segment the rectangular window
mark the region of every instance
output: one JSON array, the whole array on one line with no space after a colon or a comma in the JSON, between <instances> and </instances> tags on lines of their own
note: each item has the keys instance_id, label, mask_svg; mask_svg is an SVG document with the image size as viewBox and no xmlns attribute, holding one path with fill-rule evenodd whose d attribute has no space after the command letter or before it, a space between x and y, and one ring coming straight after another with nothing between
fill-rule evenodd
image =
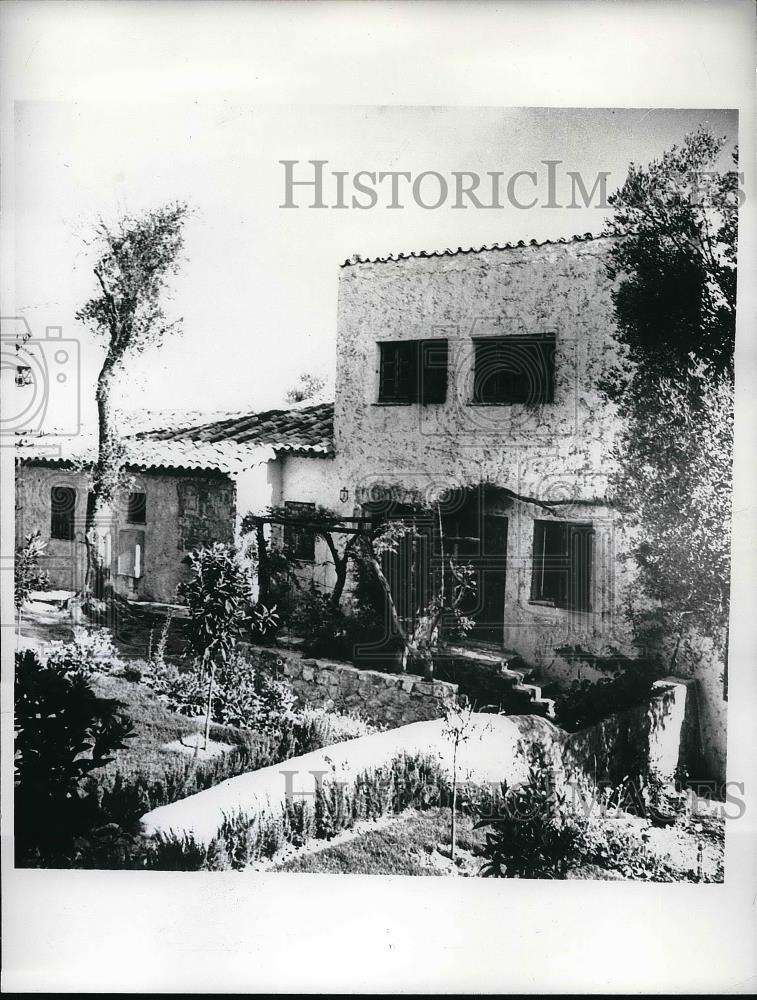
<instances>
[{"instance_id":1,"label":"rectangular window","mask_svg":"<svg viewBox=\"0 0 757 1000\"><path fill-rule=\"evenodd\" d=\"M589 611L591 607L591 587L593 548L593 526L588 523L536 520L534 524L534 543L531 600L545 602L557 607L580 611Z\"/></svg>"},{"instance_id":2,"label":"rectangular window","mask_svg":"<svg viewBox=\"0 0 757 1000\"><path fill-rule=\"evenodd\" d=\"M380 366L379 403L410 404L445 403L447 390L448 341L439 339L428 340L387 342L380 343Z\"/></svg>"},{"instance_id":3,"label":"rectangular window","mask_svg":"<svg viewBox=\"0 0 757 1000\"><path fill-rule=\"evenodd\" d=\"M474 338L475 363L473 403L504 404L524 403L529 404L551 403L554 399L555 334L539 334L535 335L488 338Z\"/></svg>"},{"instance_id":4,"label":"rectangular window","mask_svg":"<svg viewBox=\"0 0 757 1000\"><path fill-rule=\"evenodd\" d=\"M50 491L51 501L51 522L50 535L52 539L69 540L74 540L74 527L76 503L76 489L64 486L53 486Z\"/></svg>"},{"instance_id":5,"label":"rectangular window","mask_svg":"<svg viewBox=\"0 0 757 1000\"><path fill-rule=\"evenodd\" d=\"M146 523L146 494L141 492L129 492L127 511L127 521L131 523L137 523L142 524Z\"/></svg>"},{"instance_id":6,"label":"rectangular window","mask_svg":"<svg viewBox=\"0 0 757 1000\"><path fill-rule=\"evenodd\" d=\"M284 525L284 544L293 558L303 561L313 562L315 558L315 535L312 529L298 527L295 522ZM293 522L300 520L307 522L308 518L313 516L315 509L315 504L310 502L301 502L287 501L284 506L287 518L291 518Z\"/></svg>"}]
</instances>

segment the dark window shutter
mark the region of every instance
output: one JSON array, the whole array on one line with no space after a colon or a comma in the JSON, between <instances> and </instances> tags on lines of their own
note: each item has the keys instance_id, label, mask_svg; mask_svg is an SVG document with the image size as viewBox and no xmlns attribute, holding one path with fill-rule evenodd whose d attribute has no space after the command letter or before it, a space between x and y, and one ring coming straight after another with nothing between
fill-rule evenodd
<instances>
[{"instance_id":1,"label":"dark window shutter","mask_svg":"<svg viewBox=\"0 0 757 1000\"><path fill-rule=\"evenodd\" d=\"M406 403L415 403L418 398L418 382L419 378L418 367L418 343L410 341L397 344L398 366L398 401Z\"/></svg>"},{"instance_id":2,"label":"dark window shutter","mask_svg":"<svg viewBox=\"0 0 757 1000\"><path fill-rule=\"evenodd\" d=\"M448 342L444 340L426 340L419 343L421 358L421 393L420 402L424 404L431 403L441 403L446 402L448 377Z\"/></svg>"},{"instance_id":3,"label":"dark window shutter","mask_svg":"<svg viewBox=\"0 0 757 1000\"><path fill-rule=\"evenodd\" d=\"M398 387L397 381L398 377L396 344L382 343L380 347L380 378L379 401L391 401L397 397Z\"/></svg>"},{"instance_id":4,"label":"dark window shutter","mask_svg":"<svg viewBox=\"0 0 757 1000\"><path fill-rule=\"evenodd\" d=\"M417 402L419 397L418 341L402 341L380 343L380 371L379 402L386 402L406 404Z\"/></svg>"},{"instance_id":5,"label":"dark window shutter","mask_svg":"<svg viewBox=\"0 0 757 1000\"><path fill-rule=\"evenodd\" d=\"M591 580L593 556L593 531L590 525L568 525L568 532L570 573L569 579L570 589L568 596L568 605L578 611L589 611L591 607Z\"/></svg>"}]
</instances>

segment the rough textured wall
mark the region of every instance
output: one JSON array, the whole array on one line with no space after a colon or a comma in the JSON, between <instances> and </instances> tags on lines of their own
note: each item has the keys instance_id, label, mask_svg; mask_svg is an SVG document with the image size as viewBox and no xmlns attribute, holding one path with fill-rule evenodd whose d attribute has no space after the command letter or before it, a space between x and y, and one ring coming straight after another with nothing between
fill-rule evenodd
<instances>
[{"instance_id":1,"label":"rough textured wall","mask_svg":"<svg viewBox=\"0 0 757 1000\"><path fill-rule=\"evenodd\" d=\"M39 530L46 546L41 565L49 574L51 586L56 589L77 590L83 585L86 566L86 554L84 539L88 478L85 474L49 466L17 465L15 470L16 482L16 546L20 545L26 534ZM76 489L76 502L74 528L75 536L73 541L50 539L51 521L51 489L61 486Z\"/></svg>"},{"instance_id":2,"label":"rough textured wall","mask_svg":"<svg viewBox=\"0 0 757 1000\"><path fill-rule=\"evenodd\" d=\"M281 456L281 492L277 503L292 502L311 502L335 512L350 514L352 509L340 501L339 496L341 485L337 478L335 462L333 458L303 456L286 454ZM301 564L297 575L305 586L312 580L321 588L329 590L333 587L335 578L332 561L326 542L321 538L315 538L315 558L313 564ZM341 548L344 541L339 537L335 543ZM280 530L277 537L282 538Z\"/></svg>"},{"instance_id":3,"label":"rough textured wall","mask_svg":"<svg viewBox=\"0 0 757 1000\"><path fill-rule=\"evenodd\" d=\"M727 725L728 703L725 697L724 662L714 647L712 639L690 632L682 637L676 660L676 674L696 681L698 700L698 719L703 758L705 777L722 782L726 781L727 747Z\"/></svg>"},{"instance_id":4,"label":"rough textured wall","mask_svg":"<svg viewBox=\"0 0 757 1000\"><path fill-rule=\"evenodd\" d=\"M118 589L129 597L167 602L175 601L176 586L188 573L182 562L190 546L213 541L232 542L234 533L234 485L226 476L195 474L187 475L150 472L129 472L126 491L143 492L147 495L145 524L129 524L122 509L118 527L144 531L143 573L134 590L130 579L117 575L117 544L113 546L112 572ZM86 567L86 550L84 542L88 480L86 473L40 465L21 465L16 468L17 509L16 532L19 540L27 533L38 529L48 543L43 565L48 571L54 588L78 589L82 586ZM73 541L50 539L50 489L56 485L73 487L76 491L75 537Z\"/></svg>"},{"instance_id":5,"label":"rough textured wall","mask_svg":"<svg viewBox=\"0 0 757 1000\"><path fill-rule=\"evenodd\" d=\"M596 780L619 784L627 775L634 779L639 775L655 774L667 782L673 781L678 765L684 765L692 778L702 779L709 776L702 772L696 713L697 707L694 685L674 678L667 678L655 683L648 703L612 715L597 724L567 736L564 745L564 760L567 767L579 766Z\"/></svg>"},{"instance_id":6,"label":"rough textured wall","mask_svg":"<svg viewBox=\"0 0 757 1000\"><path fill-rule=\"evenodd\" d=\"M458 691L457 685L441 681L424 681L422 677L408 674L397 675L359 669L346 664L322 659L317 660L302 657L299 653L245 645L244 649L256 660L269 664L285 676L297 695L299 704L356 711L374 724L395 726L442 717L447 706L455 702Z\"/></svg>"},{"instance_id":7,"label":"rough textured wall","mask_svg":"<svg viewBox=\"0 0 757 1000\"><path fill-rule=\"evenodd\" d=\"M546 499L604 497L607 456L613 428L613 412L600 402L595 381L616 351L610 334L614 324L609 281L604 272L608 240L593 241L343 267L341 272L338 313L338 355L335 414L336 454L341 476L357 487L374 481L424 485L429 478L451 484L491 480L525 495ZM542 405L471 405L473 381L473 337L546 333L556 333L555 402ZM445 337L450 344L447 403L404 406L378 404L378 341Z\"/></svg>"},{"instance_id":8,"label":"rough textured wall","mask_svg":"<svg viewBox=\"0 0 757 1000\"><path fill-rule=\"evenodd\" d=\"M606 496L610 449L615 425L614 409L600 399L596 381L616 355L611 289L605 270L609 239L591 241L343 267L340 280L335 425L337 478L366 500L372 487L389 488L398 500L415 493L432 500L441 490L490 482L529 499L563 501L552 513L536 503L511 501L501 511L508 519L504 644L556 679L568 681L579 675L574 665L556 652L558 646L579 645L596 655L610 645L633 652L620 610L627 569L616 559L617 514L601 502ZM521 335L554 332L556 343L554 403L539 405L472 405L474 360L472 337ZM530 602L535 519L555 518L592 522L595 528L591 610L579 613ZM450 343L447 401L441 405L378 405L380 341L445 338Z\"/></svg>"},{"instance_id":9,"label":"rough textured wall","mask_svg":"<svg viewBox=\"0 0 757 1000\"><path fill-rule=\"evenodd\" d=\"M233 541L234 531L234 485L227 479L205 479L194 477L176 478L178 537L177 547L181 550L188 551L211 542L229 543Z\"/></svg>"}]
</instances>

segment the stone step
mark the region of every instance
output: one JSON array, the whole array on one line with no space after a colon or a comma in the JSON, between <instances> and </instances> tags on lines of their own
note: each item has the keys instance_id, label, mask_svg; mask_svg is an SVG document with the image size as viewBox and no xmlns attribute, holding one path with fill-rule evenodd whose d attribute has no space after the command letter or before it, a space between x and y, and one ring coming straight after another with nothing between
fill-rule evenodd
<instances>
[{"instance_id":1,"label":"stone step","mask_svg":"<svg viewBox=\"0 0 757 1000\"><path fill-rule=\"evenodd\" d=\"M540 677L535 669L523 663L519 655L513 650L490 651L457 646L445 646L442 651L451 658L463 660L471 664L480 664L482 668L488 671L495 670L500 679L506 682L511 694L512 707L522 708L525 714L537 714L547 718L554 718L555 710L554 700L542 696L542 688L548 681L544 678Z\"/></svg>"},{"instance_id":2,"label":"stone step","mask_svg":"<svg viewBox=\"0 0 757 1000\"><path fill-rule=\"evenodd\" d=\"M555 704L553 700L542 696L541 684L533 682L537 674L534 669L524 666L516 668L509 666L513 659L503 659L500 670L501 676L511 682L513 693L524 697L528 702L530 708L535 714L539 714L549 718L554 718L555 712Z\"/></svg>"}]
</instances>

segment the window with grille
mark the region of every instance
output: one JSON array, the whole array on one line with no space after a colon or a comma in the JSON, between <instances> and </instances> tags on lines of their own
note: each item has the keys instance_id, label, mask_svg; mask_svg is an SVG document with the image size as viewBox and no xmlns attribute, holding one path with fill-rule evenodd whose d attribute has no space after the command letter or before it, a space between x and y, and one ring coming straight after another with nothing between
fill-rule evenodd
<instances>
[{"instance_id":1,"label":"window with grille","mask_svg":"<svg viewBox=\"0 0 757 1000\"><path fill-rule=\"evenodd\" d=\"M284 543L293 558L303 561L313 562L315 558L315 535L312 529L298 526L297 521L307 521L308 517L312 517L315 510L315 503L307 502L286 501L284 506L287 519L291 518L292 522L284 525Z\"/></svg>"},{"instance_id":2,"label":"window with grille","mask_svg":"<svg viewBox=\"0 0 757 1000\"><path fill-rule=\"evenodd\" d=\"M51 522L50 535L51 539L74 540L74 529L76 502L76 489L64 486L52 486L51 491Z\"/></svg>"},{"instance_id":3,"label":"window with grille","mask_svg":"<svg viewBox=\"0 0 757 1000\"><path fill-rule=\"evenodd\" d=\"M473 403L512 404L518 403L533 404L551 403L554 399L555 334L538 334L540 335L474 338L474 380Z\"/></svg>"},{"instance_id":4,"label":"window with grille","mask_svg":"<svg viewBox=\"0 0 757 1000\"><path fill-rule=\"evenodd\" d=\"M448 341L439 339L389 342L379 343L380 358L379 403L411 404L418 403L424 404L445 402L447 393Z\"/></svg>"},{"instance_id":5,"label":"window with grille","mask_svg":"<svg viewBox=\"0 0 757 1000\"><path fill-rule=\"evenodd\" d=\"M534 543L531 600L577 611L591 611L591 587L594 531L591 524L556 521L538 521L534 521Z\"/></svg>"}]
</instances>

